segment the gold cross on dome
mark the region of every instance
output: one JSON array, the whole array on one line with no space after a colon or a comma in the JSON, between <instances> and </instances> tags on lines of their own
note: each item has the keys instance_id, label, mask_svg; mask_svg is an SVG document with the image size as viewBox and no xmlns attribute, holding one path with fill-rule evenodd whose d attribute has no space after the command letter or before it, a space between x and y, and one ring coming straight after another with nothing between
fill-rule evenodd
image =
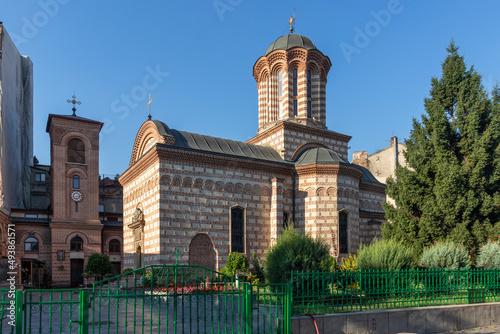
<instances>
[{"instance_id":1,"label":"gold cross on dome","mask_svg":"<svg viewBox=\"0 0 500 334\"><path fill-rule=\"evenodd\" d=\"M151 95L149 92L149 100L147 104L149 109L149 112L148 119L151 120L151 104L153 100L151 99Z\"/></svg>"},{"instance_id":2,"label":"gold cross on dome","mask_svg":"<svg viewBox=\"0 0 500 334\"><path fill-rule=\"evenodd\" d=\"M290 16L290 19L288 23L290 26L290 33L293 33L294 29L295 13L295 7L294 10L294 14Z\"/></svg>"},{"instance_id":3,"label":"gold cross on dome","mask_svg":"<svg viewBox=\"0 0 500 334\"><path fill-rule=\"evenodd\" d=\"M76 104L80 105L81 103L80 101L76 101L76 97L74 94L72 97L72 100L68 99L67 102L68 103L72 103L73 105L72 112L73 110L73 116L76 116Z\"/></svg>"}]
</instances>

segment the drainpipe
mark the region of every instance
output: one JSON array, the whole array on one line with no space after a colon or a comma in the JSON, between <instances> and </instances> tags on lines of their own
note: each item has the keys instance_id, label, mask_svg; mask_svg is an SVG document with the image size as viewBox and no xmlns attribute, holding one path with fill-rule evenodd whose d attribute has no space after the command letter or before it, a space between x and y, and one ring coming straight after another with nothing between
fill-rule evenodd
<instances>
[{"instance_id":1,"label":"drainpipe","mask_svg":"<svg viewBox=\"0 0 500 334\"><path fill-rule=\"evenodd\" d=\"M295 201L296 199L296 176L297 174L295 170L292 176L292 221L294 225L296 223L295 219L296 205Z\"/></svg>"}]
</instances>

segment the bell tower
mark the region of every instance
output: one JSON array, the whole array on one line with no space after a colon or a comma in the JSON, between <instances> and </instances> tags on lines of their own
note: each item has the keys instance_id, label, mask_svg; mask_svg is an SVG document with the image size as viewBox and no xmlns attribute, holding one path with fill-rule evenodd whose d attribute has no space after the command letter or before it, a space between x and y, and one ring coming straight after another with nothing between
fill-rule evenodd
<instances>
[{"instance_id":1,"label":"bell tower","mask_svg":"<svg viewBox=\"0 0 500 334\"><path fill-rule=\"evenodd\" d=\"M252 144L270 146L276 149L285 160L294 161L304 148L314 146L323 147L334 150L341 157L347 160L348 143L351 137L327 129L326 122L326 86L328 73L332 65L329 57L320 52L310 39L304 36L293 33L293 26L294 16L290 21L290 34L280 37L269 46L264 55L257 60L253 68L253 75L257 83L258 99L258 125L257 136L247 141Z\"/></svg>"},{"instance_id":2,"label":"bell tower","mask_svg":"<svg viewBox=\"0 0 500 334\"><path fill-rule=\"evenodd\" d=\"M104 123L77 116L73 107L73 115L49 115L46 131L49 133L51 141L52 198L53 222L80 222L100 224L99 215L99 189L98 185L99 169L99 133ZM73 95L73 100L67 100L74 105L78 103Z\"/></svg>"},{"instance_id":3,"label":"bell tower","mask_svg":"<svg viewBox=\"0 0 500 334\"><path fill-rule=\"evenodd\" d=\"M330 60L318 50L310 39L301 35L292 33L280 37L268 47L264 55L258 59L254 66L253 74L257 84L259 103L259 123L258 134L272 126L276 121L285 120L326 130L326 105L325 92L327 76L331 66Z\"/></svg>"}]
</instances>

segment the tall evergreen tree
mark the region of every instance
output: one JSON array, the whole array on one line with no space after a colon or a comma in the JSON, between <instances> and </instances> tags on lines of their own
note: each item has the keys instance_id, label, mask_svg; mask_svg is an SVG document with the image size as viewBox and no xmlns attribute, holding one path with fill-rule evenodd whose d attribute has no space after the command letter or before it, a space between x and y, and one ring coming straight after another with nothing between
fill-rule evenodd
<instances>
[{"instance_id":1,"label":"tall evergreen tree","mask_svg":"<svg viewBox=\"0 0 500 334\"><path fill-rule=\"evenodd\" d=\"M490 99L481 84L481 77L472 67L468 69L463 58L458 52L458 48L452 41L447 49L448 54L442 65L442 78L432 78L430 95L424 102L426 112L422 117L421 121L413 120L413 128L406 142L407 148L405 155L409 168L397 167L395 178L388 180L387 194L395 200L395 206L386 203L384 207L388 221L383 227L382 231L384 238L396 238L410 244L418 254L435 240L450 240L465 245L473 257L478 247L490 237L498 237L500 230L500 88L496 86Z\"/></svg>"}]
</instances>

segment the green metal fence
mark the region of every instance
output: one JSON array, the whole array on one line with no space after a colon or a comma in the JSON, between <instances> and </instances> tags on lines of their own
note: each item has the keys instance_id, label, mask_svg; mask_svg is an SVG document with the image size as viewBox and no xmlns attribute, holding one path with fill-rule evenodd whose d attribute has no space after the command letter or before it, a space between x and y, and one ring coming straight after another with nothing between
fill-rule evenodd
<instances>
[{"instance_id":1,"label":"green metal fence","mask_svg":"<svg viewBox=\"0 0 500 334\"><path fill-rule=\"evenodd\" d=\"M57 333L64 333L87 334L89 326L88 316L89 304L89 291L74 289L58 289L56 290L32 290L20 291L0 290L0 332L21 334L26 333L34 334Z\"/></svg>"},{"instance_id":2,"label":"green metal fence","mask_svg":"<svg viewBox=\"0 0 500 334\"><path fill-rule=\"evenodd\" d=\"M4 289L0 289L0 332L5 334L10 333L15 333L15 328L14 326L16 317L15 292L13 294L10 290Z\"/></svg>"},{"instance_id":3,"label":"green metal fence","mask_svg":"<svg viewBox=\"0 0 500 334\"><path fill-rule=\"evenodd\" d=\"M289 326L285 320L290 318L289 291L286 284L257 286L246 284L241 280L226 275L200 266L154 265L139 269L95 283L93 287L92 316L92 333L289 333Z\"/></svg>"},{"instance_id":4,"label":"green metal fence","mask_svg":"<svg viewBox=\"0 0 500 334\"><path fill-rule=\"evenodd\" d=\"M321 314L380 309L415 307L454 304L463 304L485 302L500 302L500 270L464 269L455 270L411 270L389 271L361 271L309 272L292 272L293 306L293 315L314 314Z\"/></svg>"}]
</instances>

